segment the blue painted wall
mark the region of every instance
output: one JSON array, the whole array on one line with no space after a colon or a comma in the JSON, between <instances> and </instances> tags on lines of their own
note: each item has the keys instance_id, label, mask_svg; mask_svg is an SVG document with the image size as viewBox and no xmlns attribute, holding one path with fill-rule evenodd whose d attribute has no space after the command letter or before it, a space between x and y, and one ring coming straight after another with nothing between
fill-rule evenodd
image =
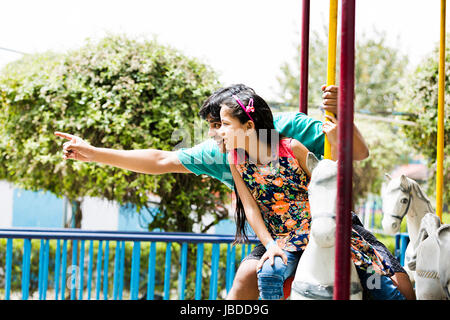
<instances>
[{"instance_id":1,"label":"blue painted wall","mask_svg":"<svg viewBox=\"0 0 450 320\"><path fill-rule=\"evenodd\" d=\"M64 228L63 215L63 199L57 197L49 192L37 192L15 189L13 193L13 206L12 227L35 227L58 228Z\"/></svg>"},{"instance_id":2,"label":"blue painted wall","mask_svg":"<svg viewBox=\"0 0 450 320\"><path fill-rule=\"evenodd\" d=\"M215 224L215 234L226 235L235 235L236 229L235 221L232 219L221 220L216 226ZM250 226L248 226L246 230L247 236L256 236L256 235Z\"/></svg>"},{"instance_id":3,"label":"blue painted wall","mask_svg":"<svg viewBox=\"0 0 450 320\"><path fill-rule=\"evenodd\" d=\"M64 223L63 219L64 203L63 198L58 198L49 192L36 192L18 189L14 189L13 196L13 206L12 227L32 227L55 228L64 228ZM139 214L135 206L129 205L120 206L119 210L117 231L148 231L147 226L152 220L151 216L144 208ZM235 223L231 220L224 220L215 226L215 234L226 234L235 235ZM156 207L151 210L158 210Z\"/></svg>"},{"instance_id":4,"label":"blue painted wall","mask_svg":"<svg viewBox=\"0 0 450 320\"><path fill-rule=\"evenodd\" d=\"M235 222L230 219L226 219L228 220L224 220L220 221L216 226L215 224L215 234L228 235L234 235L236 229Z\"/></svg>"},{"instance_id":5,"label":"blue painted wall","mask_svg":"<svg viewBox=\"0 0 450 320\"><path fill-rule=\"evenodd\" d=\"M134 205L126 205L120 207L119 212L118 230L123 231L148 231L147 226L152 220L150 214L144 209L139 213Z\"/></svg>"}]
</instances>

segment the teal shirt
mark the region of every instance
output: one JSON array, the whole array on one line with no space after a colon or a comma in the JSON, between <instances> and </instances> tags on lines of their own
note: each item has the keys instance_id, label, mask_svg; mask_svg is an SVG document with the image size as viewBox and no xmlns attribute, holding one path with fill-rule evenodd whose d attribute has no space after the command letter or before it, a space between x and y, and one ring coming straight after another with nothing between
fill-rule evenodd
<instances>
[{"instance_id":1,"label":"teal shirt","mask_svg":"<svg viewBox=\"0 0 450 320\"><path fill-rule=\"evenodd\" d=\"M184 148L176 151L179 160L188 170L197 175L205 174L215 178L226 184L229 188L233 189L233 181L229 166L227 159L227 154L221 153L215 141L211 139L203 142L191 148ZM322 122L314 119L302 113L296 112L286 112L284 113L278 113L274 114L274 123L275 129L285 136L293 138L301 142L307 149L315 154L319 159L323 157L324 143L324 134L322 130Z\"/></svg>"}]
</instances>

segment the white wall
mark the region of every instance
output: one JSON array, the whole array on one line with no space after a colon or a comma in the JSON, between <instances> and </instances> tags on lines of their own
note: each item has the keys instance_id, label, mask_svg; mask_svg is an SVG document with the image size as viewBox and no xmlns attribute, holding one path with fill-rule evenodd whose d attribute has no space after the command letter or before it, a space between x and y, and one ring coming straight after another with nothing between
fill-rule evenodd
<instances>
[{"instance_id":1,"label":"white wall","mask_svg":"<svg viewBox=\"0 0 450 320\"><path fill-rule=\"evenodd\" d=\"M115 202L104 200L99 198L85 197L82 203L81 208L83 212L83 218L81 222L81 228L85 230L113 230L113 231L118 229L119 213L119 205Z\"/></svg>"}]
</instances>

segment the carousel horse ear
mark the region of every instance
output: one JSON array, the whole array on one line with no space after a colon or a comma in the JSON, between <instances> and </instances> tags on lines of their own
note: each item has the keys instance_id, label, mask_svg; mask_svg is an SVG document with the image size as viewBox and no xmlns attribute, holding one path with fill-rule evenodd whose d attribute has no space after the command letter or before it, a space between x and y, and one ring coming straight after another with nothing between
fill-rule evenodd
<instances>
[{"instance_id":1,"label":"carousel horse ear","mask_svg":"<svg viewBox=\"0 0 450 320\"><path fill-rule=\"evenodd\" d=\"M387 173L385 173L385 177L388 181L392 179L391 175Z\"/></svg>"},{"instance_id":2,"label":"carousel horse ear","mask_svg":"<svg viewBox=\"0 0 450 320\"><path fill-rule=\"evenodd\" d=\"M310 172L312 172L319 162L319 161L315 155L311 152L308 152L306 162L307 168L308 168Z\"/></svg>"},{"instance_id":3,"label":"carousel horse ear","mask_svg":"<svg viewBox=\"0 0 450 320\"><path fill-rule=\"evenodd\" d=\"M405 192L409 192L411 190L411 186L409 182L407 177L406 176L402 174L400 178L400 186Z\"/></svg>"}]
</instances>

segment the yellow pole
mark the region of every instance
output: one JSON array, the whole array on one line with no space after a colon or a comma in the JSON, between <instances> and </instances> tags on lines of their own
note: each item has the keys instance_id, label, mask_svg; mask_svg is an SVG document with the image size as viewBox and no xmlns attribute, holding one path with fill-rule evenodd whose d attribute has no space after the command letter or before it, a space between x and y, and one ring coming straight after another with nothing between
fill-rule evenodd
<instances>
[{"instance_id":1,"label":"yellow pole","mask_svg":"<svg viewBox=\"0 0 450 320\"><path fill-rule=\"evenodd\" d=\"M437 161L436 184L436 212L442 223L443 197L443 171L444 149L444 104L445 82L445 31L446 9L446 0L441 0L440 33L439 67L438 108L438 118L437 141Z\"/></svg>"},{"instance_id":2,"label":"yellow pole","mask_svg":"<svg viewBox=\"0 0 450 320\"><path fill-rule=\"evenodd\" d=\"M337 32L337 24L338 4L338 0L330 0L329 30L328 40L327 75L327 86L331 85L335 85L336 73L336 54ZM324 159L331 159L331 150L330 143L325 135L324 154ZM330 112L326 111L326 115L334 115Z\"/></svg>"}]
</instances>

